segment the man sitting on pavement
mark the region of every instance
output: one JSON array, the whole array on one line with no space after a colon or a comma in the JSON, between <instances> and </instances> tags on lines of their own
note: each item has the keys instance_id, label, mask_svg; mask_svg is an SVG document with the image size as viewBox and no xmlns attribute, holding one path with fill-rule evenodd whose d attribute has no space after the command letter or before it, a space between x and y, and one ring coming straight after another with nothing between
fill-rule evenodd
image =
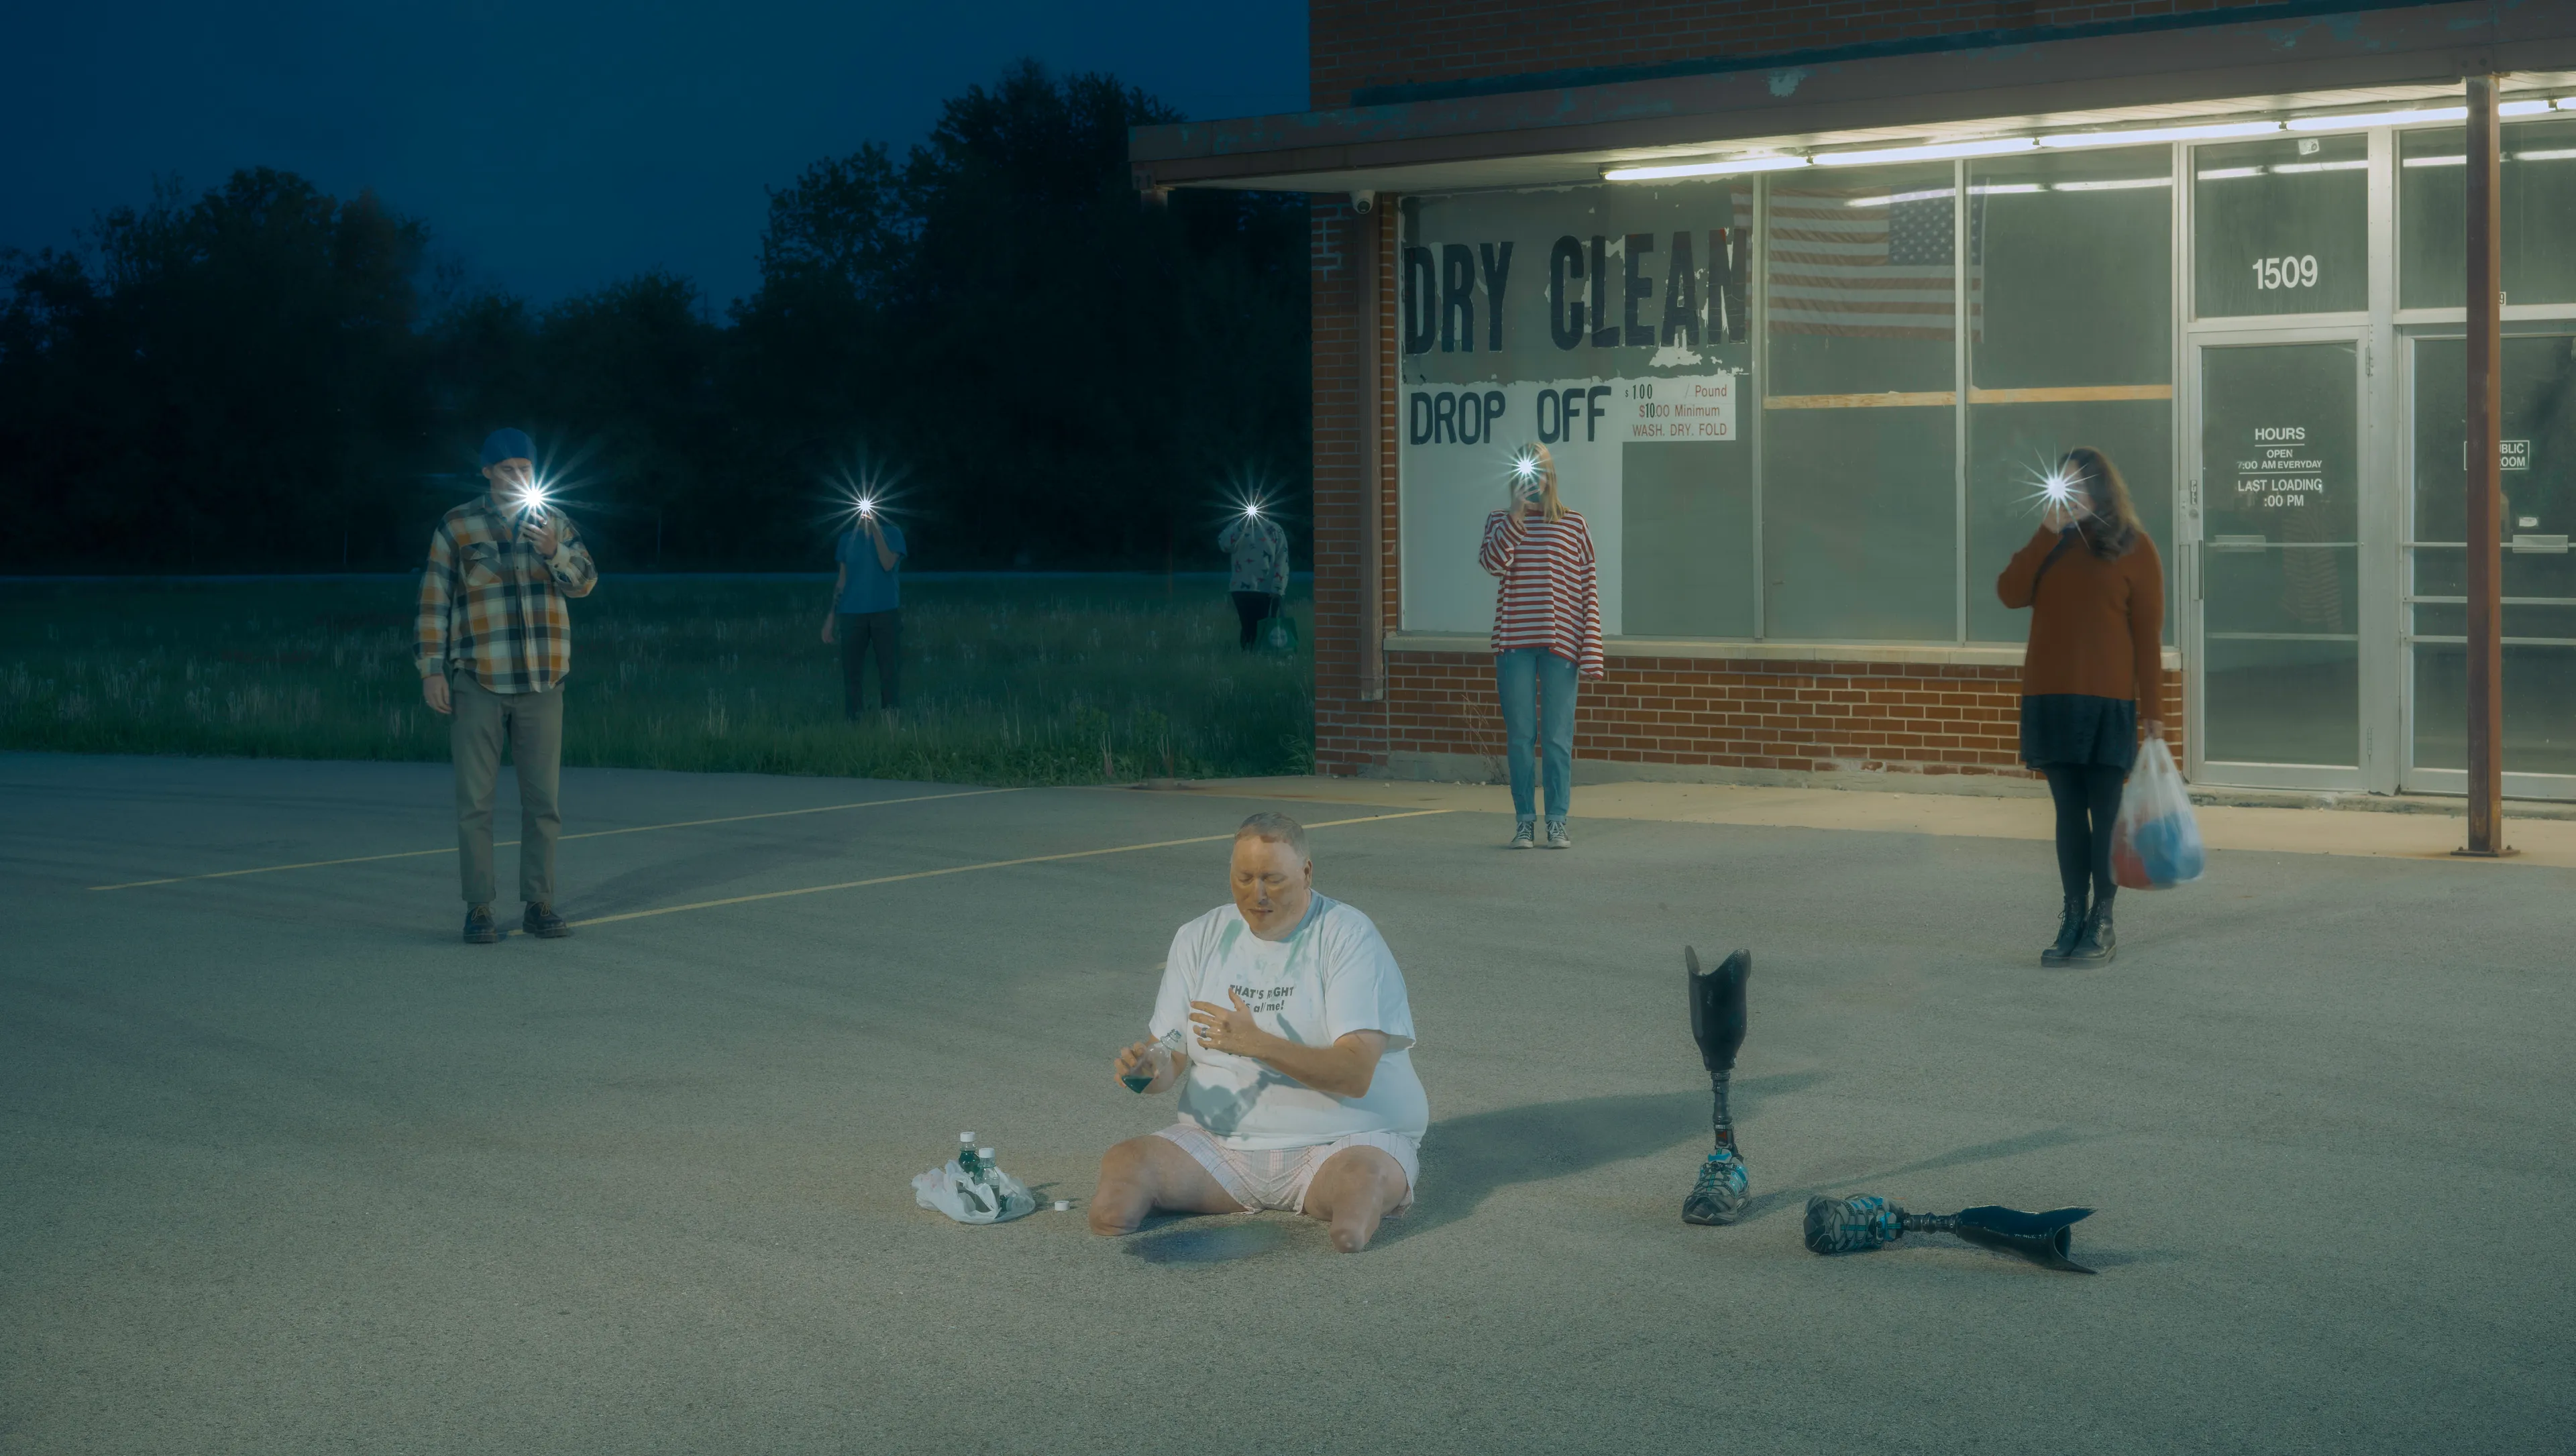
<instances>
[{"instance_id":1,"label":"man sitting on pavement","mask_svg":"<svg viewBox=\"0 0 2576 1456\"><path fill-rule=\"evenodd\" d=\"M1333 1245L1344 1253L1364 1249L1383 1219L1410 1206L1428 1114L1427 1099L1408 1057L1414 1034L1403 977L1389 949L1367 915L1314 891L1304 828L1285 815L1262 812L1243 821L1232 844L1232 901L1182 926L1173 940L1146 1040L1121 1052L1113 1068L1123 1083L1154 1095L1179 1084L1181 1120L1157 1133L1120 1142L1105 1154L1089 1215L1094 1232L1112 1236L1135 1231L1150 1213L1228 1213L1259 1209L1293 1210L1329 1223Z\"/></svg>"}]
</instances>

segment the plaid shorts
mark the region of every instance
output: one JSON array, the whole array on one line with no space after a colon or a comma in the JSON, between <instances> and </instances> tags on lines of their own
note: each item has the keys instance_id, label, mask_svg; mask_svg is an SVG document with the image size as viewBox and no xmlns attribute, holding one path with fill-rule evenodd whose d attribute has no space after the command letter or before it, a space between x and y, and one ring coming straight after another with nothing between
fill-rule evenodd
<instances>
[{"instance_id":1,"label":"plaid shorts","mask_svg":"<svg viewBox=\"0 0 2576 1456\"><path fill-rule=\"evenodd\" d=\"M1306 1194L1315 1174L1331 1156L1351 1147L1374 1147L1394 1158L1406 1177L1405 1201L1389 1216L1400 1216L1411 1207L1419 1175L1419 1139L1402 1133L1378 1131L1351 1134L1328 1143L1286 1149L1250 1150L1231 1147L1196 1123L1184 1120L1156 1133L1191 1155L1236 1201L1248 1209L1269 1209L1302 1212Z\"/></svg>"}]
</instances>

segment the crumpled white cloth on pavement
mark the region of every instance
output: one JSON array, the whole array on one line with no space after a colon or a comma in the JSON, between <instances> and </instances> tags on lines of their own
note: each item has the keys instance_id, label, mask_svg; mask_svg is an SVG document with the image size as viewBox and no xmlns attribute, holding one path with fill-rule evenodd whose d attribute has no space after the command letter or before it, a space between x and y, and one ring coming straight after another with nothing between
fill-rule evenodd
<instances>
[{"instance_id":1,"label":"crumpled white cloth on pavement","mask_svg":"<svg viewBox=\"0 0 2576 1456\"><path fill-rule=\"evenodd\" d=\"M955 1221L968 1224L987 1224L1008 1221L1031 1213L1037 1207L1035 1197L1025 1185L997 1168L989 1170L989 1183L980 1184L966 1177L954 1159L911 1180L918 1206L939 1211Z\"/></svg>"}]
</instances>

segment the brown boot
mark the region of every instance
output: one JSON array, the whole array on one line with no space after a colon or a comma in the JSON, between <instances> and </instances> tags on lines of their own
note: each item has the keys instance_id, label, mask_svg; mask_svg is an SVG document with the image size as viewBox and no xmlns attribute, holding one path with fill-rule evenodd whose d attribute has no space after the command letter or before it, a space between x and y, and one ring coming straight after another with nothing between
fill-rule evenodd
<instances>
[{"instance_id":1,"label":"brown boot","mask_svg":"<svg viewBox=\"0 0 2576 1456\"><path fill-rule=\"evenodd\" d=\"M522 926L524 932L532 937L549 939L570 937L573 933L572 924L553 911L549 902L532 902L527 905Z\"/></svg>"},{"instance_id":2,"label":"brown boot","mask_svg":"<svg viewBox=\"0 0 2576 1456\"><path fill-rule=\"evenodd\" d=\"M487 902L470 905L461 939L468 944L496 944L501 938L492 908Z\"/></svg>"}]
</instances>

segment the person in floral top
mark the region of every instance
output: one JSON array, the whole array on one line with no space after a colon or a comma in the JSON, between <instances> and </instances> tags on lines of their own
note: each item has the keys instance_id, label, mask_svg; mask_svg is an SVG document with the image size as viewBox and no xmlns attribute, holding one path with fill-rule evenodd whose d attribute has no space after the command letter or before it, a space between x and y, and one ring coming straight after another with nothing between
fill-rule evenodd
<instances>
[{"instance_id":1,"label":"person in floral top","mask_svg":"<svg viewBox=\"0 0 2576 1456\"><path fill-rule=\"evenodd\" d=\"M1230 592L1240 620L1239 646L1248 650L1256 645L1260 623L1277 614L1288 585L1289 549L1285 532L1257 506L1246 507L1219 535L1218 547L1231 553Z\"/></svg>"}]
</instances>

